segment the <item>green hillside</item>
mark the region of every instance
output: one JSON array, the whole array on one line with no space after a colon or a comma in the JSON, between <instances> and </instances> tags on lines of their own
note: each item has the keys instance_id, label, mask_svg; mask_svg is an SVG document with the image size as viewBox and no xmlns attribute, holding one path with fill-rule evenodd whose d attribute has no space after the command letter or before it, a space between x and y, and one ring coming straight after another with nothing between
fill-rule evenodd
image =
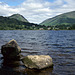
<instances>
[{"instance_id":1,"label":"green hillside","mask_svg":"<svg viewBox=\"0 0 75 75\"><path fill-rule=\"evenodd\" d=\"M0 16L0 30L73 30L71 29L75 30L75 12L71 12L67 13L60 15L54 17L44 21L45 22L41 23L42 25L35 24L33 23L29 23L28 20L26 20L23 16L19 14L15 14L9 17L6 17Z\"/></svg>"},{"instance_id":2,"label":"green hillside","mask_svg":"<svg viewBox=\"0 0 75 75\"><path fill-rule=\"evenodd\" d=\"M23 15L18 14L14 14L10 16L9 17L9 18L13 18L23 22L27 22L29 21L22 16Z\"/></svg>"},{"instance_id":3,"label":"green hillside","mask_svg":"<svg viewBox=\"0 0 75 75\"><path fill-rule=\"evenodd\" d=\"M20 21L16 19L13 18L0 16L0 30L38 30L40 28L46 28L46 26L36 25L38 24L31 23Z\"/></svg>"},{"instance_id":4,"label":"green hillside","mask_svg":"<svg viewBox=\"0 0 75 75\"><path fill-rule=\"evenodd\" d=\"M50 26L61 25L65 24L63 25L71 25L75 24L75 11L71 12L70 12L59 15L52 18L50 18L46 20L39 24L43 25L48 26Z\"/></svg>"}]
</instances>

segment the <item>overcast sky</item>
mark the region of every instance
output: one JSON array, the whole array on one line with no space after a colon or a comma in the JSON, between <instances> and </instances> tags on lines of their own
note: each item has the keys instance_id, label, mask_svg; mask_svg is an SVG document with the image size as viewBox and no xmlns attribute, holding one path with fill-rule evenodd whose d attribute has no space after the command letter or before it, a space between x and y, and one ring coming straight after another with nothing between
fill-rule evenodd
<instances>
[{"instance_id":1,"label":"overcast sky","mask_svg":"<svg viewBox=\"0 0 75 75\"><path fill-rule=\"evenodd\" d=\"M29 22L33 23L37 23L37 24L42 22L43 21L47 19L55 16L60 14L72 11L75 11L75 0L0 0L0 16L9 16L13 14L18 14L16 13L23 15Z\"/></svg>"}]
</instances>

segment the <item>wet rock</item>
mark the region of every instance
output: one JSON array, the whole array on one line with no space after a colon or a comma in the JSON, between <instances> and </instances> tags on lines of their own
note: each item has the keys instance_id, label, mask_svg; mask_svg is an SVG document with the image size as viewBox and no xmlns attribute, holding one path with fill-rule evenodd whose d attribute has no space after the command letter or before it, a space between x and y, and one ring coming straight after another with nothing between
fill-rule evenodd
<instances>
[{"instance_id":1,"label":"wet rock","mask_svg":"<svg viewBox=\"0 0 75 75\"><path fill-rule=\"evenodd\" d=\"M21 48L20 48L17 43L14 39L10 41L1 47L1 52L3 55L4 59L16 59L20 57Z\"/></svg>"},{"instance_id":2,"label":"wet rock","mask_svg":"<svg viewBox=\"0 0 75 75\"><path fill-rule=\"evenodd\" d=\"M48 55L29 55L27 56L26 56L22 59L21 59L24 64L27 68L36 69L43 69L48 67L52 67L53 65L52 58Z\"/></svg>"}]
</instances>

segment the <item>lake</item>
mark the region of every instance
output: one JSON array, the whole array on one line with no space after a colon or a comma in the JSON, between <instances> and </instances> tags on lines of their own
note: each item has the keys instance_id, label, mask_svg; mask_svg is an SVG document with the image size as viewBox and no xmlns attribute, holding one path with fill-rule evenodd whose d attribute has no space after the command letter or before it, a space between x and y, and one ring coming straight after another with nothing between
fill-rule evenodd
<instances>
[{"instance_id":1,"label":"lake","mask_svg":"<svg viewBox=\"0 0 75 75\"><path fill-rule=\"evenodd\" d=\"M0 30L0 48L1 50L1 46L5 44L11 40L14 39L16 40L18 44L21 47L22 51L21 49L22 53L20 53L24 56L29 55L49 55L53 58L53 62L54 64L53 68L49 68L39 71L28 69L25 67L21 61L16 61L11 64L8 65L2 58L3 57L1 53L0 54L0 75L75 75L75 30L56 30L58 31L54 30Z\"/></svg>"}]
</instances>

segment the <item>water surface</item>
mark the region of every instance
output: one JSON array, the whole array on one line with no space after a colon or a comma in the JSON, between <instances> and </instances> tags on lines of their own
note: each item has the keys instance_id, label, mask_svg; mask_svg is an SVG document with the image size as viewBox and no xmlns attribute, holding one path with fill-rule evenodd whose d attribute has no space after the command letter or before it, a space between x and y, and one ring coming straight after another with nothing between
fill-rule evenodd
<instances>
[{"instance_id":1,"label":"water surface","mask_svg":"<svg viewBox=\"0 0 75 75\"><path fill-rule=\"evenodd\" d=\"M54 64L53 68L51 68L45 69L40 71L30 70L26 68L25 67L21 61L17 61L13 62L10 64L6 64L6 62L2 59L1 58L3 57L0 52L0 75L75 75L75 30L62 30L56 31L50 30L52 31L44 30L34 30L36 31L32 30L0 30L0 48L1 50L1 46L8 42L9 41L13 39L15 39L18 43L22 50L22 53L21 54L25 56L28 55L42 55L40 54L45 55L49 55L53 58L53 62Z\"/></svg>"}]
</instances>

